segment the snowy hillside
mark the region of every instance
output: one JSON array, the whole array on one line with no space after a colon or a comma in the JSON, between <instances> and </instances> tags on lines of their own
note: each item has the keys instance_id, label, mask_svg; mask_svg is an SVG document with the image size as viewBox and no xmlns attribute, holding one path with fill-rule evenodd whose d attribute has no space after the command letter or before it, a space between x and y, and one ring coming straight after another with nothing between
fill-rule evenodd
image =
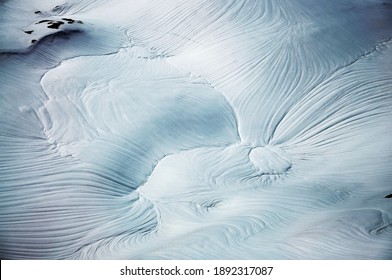
<instances>
[{"instance_id":1,"label":"snowy hillside","mask_svg":"<svg viewBox=\"0 0 392 280\"><path fill-rule=\"evenodd\" d=\"M0 0L0 258L5 259L392 259L392 0L227 0L129 0L88 0L61 2L45 0Z\"/></svg>"}]
</instances>

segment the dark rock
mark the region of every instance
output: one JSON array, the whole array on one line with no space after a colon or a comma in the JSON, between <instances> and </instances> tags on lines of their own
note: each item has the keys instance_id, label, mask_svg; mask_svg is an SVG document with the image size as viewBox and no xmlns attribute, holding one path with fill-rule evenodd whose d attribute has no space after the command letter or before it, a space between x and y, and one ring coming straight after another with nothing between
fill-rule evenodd
<instances>
[{"instance_id":1,"label":"dark rock","mask_svg":"<svg viewBox=\"0 0 392 280\"><path fill-rule=\"evenodd\" d=\"M70 6L67 3L63 3L65 4L57 5L51 9L51 12L54 12L59 13L64 11Z\"/></svg>"},{"instance_id":2,"label":"dark rock","mask_svg":"<svg viewBox=\"0 0 392 280\"><path fill-rule=\"evenodd\" d=\"M41 11L38 10L33 13L37 14L42 14Z\"/></svg>"},{"instance_id":3,"label":"dark rock","mask_svg":"<svg viewBox=\"0 0 392 280\"><path fill-rule=\"evenodd\" d=\"M385 196L385 198L392 198L392 194L388 194L390 195Z\"/></svg>"},{"instance_id":4,"label":"dark rock","mask_svg":"<svg viewBox=\"0 0 392 280\"><path fill-rule=\"evenodd\" d=\"M45 22L49 22L50 23L54 21L51 20L42 20L36 23L37 24L44 23Z\"/></svg>"},{"instance_id":5,"label":"dark rock","mask_svg":"<svg viewBox=\"0 0 392 280\"><path fill-rule=\"evenodd\" d=\"M72 24L76 21L75 20L67 18L62 18L63 20L67 21L68 24Z\"/></svg>"},{"instance_id":6,"label":"dark rock","mask_svg":"<svg viewBox=\"0 0 392 280\"><path fill-rule=\"evenodd\" d=\"M56 5L55 7L50 10L53 12L57 12L61 11L62 7L61 5Z\"/></svg>"},{"instance_id":7,"label":"dark rock","mask_svg":"<svg viewBox=\"0 0 392 280\"><path fill-rule=\"evenodd\" d=\"M34 39L30 41L32 42L31 43L33 44L37 42L38 41Z\"/></svg>"},{"instance_id":8,"label":"dark rock","mask_svg":"<svg viewBox=\"0 0 392 280\"><path fill-rule=\"evenodd\" d=\"M30 31L23 31L27 34L31 34L35 31L32 30L28 30Z\"/></svg>"},{"instance_id":9,"label":"dark rock","mask_svg":"<svg viewBox=\"0 0 392 280\"><path fill-rule=\"evenodd\" d=\"M54 22L48 23L48 24L47 28L56 29L58 29L60 25L62 25L65 23L61 21L56 21Z\"/></svg>"}]
</instances>

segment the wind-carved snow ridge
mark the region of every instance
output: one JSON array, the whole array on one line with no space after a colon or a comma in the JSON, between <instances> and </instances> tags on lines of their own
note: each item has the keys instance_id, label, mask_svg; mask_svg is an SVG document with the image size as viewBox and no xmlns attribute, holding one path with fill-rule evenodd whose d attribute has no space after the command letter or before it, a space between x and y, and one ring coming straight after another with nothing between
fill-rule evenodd
<instances>
[{"instance_id":1,"label":"wind-carved snow ridge","mask_svg":"<svg viewBox=\"0 0 392 280\"><path fill-rule=\"evenodd\" d=\"M392 259L391 149L392 85L392 2L373 0L350 1L283 0L239 1L122 1L90 0L76 1L17 0L0 2L0 150L0 256L5 259Z\"/></svg>"}]
</instances>

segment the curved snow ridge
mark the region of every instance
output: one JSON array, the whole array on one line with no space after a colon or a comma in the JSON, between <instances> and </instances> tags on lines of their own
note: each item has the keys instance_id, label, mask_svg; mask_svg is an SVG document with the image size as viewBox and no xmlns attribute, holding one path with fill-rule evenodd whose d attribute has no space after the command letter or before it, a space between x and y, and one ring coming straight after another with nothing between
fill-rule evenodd
<instances>
[{"instance_id":1,"label":"curved snow ridge","mask_svg":"<svg viewBox=\"0 0 392 280\"><path fill-rule=\"evenodd\" d=\"M336 11L332 11L321 17L309 8L302 9L302 14L297 15L298 7L293 9L283 7L285 3L281 2L273 2L288 14L292 13L292 17L286 16L282 18L279 13L272 13L276 23L270 19L272 26L264 22L263 17L253 21L247 21L243 18L250 26L243 26L234 20L219 28L219 31L229 29L230 36L217 36L220 40L214 44L210 44L206 47L200 45L186 48L177 55L169 59L171 63L181 66L202 76L227 97L237 113L239 121L240 135L245 142L255 144L266 145L273 134L275 128L289 108L293 106L316 86L324 80L341 65L346 65L363 54L364 49L370 50L377 43L378 39L372 39L362 36L353 40L350 32L358 32L352 29L351 22L357 22L358 18L366 15L364 11L358 14L353 13L346 19L338 18ZM381 37L390 37L390 31L384 28ZM335 24L341 22L346 29L336 28ZM263 9L270 7L263 1ZM328 23L324 21L329 18L334 19ZM296 28L300 33L291 31ZM334 32L333 37L327 32ZM378 9L382 8L381 4Z\"/></svg>"},{"instance_id":2,"label":"curved snow ridge","mask_svg":"<svg viewBox=\"0 0 392 280\"><path fill-rule=\"evenodd\" d=\"M280 253L291 250L289 246L283 247L279 250L272 250L275 246L280 247L281 242L293 234L299 222L295 217L300 213L304 217L310 210L314 213L322 214L326 207L334 207L345 202L347 196L343 194L341 201L337 204L336 197L331 196L329 205L325 203L325 199L316 200L316 193L330 194L335 193L330 189L323 187L317 187L313 193L309 186L302 188L302 192L294 185L290 186L291 191L286 189L274 190L267 192L250 192L254 195L249 198L249 190L240 192L237 190L235 197L228 194L227 190L208 192L206 187L193 183L193 177L186 186L176 185L175 180L171 182L172 188L165 188L165 182L162 183L163 190L151 189L152 185L147 185L145 191L150 190L156 195L162 194L159 198L155 197L153 201L160 213L162 225L156 235L156 240L143 246L147 250L142 254L133 255L134 250L130 250L121 244L118 252L124 252L126 258L139 258L139 257L172 259L181 258L207 259L212 258L237 258L241 254L245 258L253 258L255 251L260 258L281 258ZM213 246L212 250L206 250L207 246ZM293 200L291 196L301 194ZM280 204L276 205L276 199L280 199ZM308 208L310 204L314 204L313 208ZM188 248L181 252L180 248ZM303 207L304 200L307 206ZM178 192L180 187L183 192ZM161 244L167 244L163 248ZM179 168L175 169L181 172ZM301 255L297 254L297 258Z\"/></svg>"},{"instance_id":3,"label":"curved snow ridge","mask_svg":"<svg viewBox=\"0 0 392 280\"><path fill-rule=\"evenodd\" d=\"M318 222L309 226L305 231L298 232L294 238L288 242L284 241L282 246L290 246L292 251L288 253L289 258L296 258L297 254L309 255L316 259L322 258L325 259L389 259L391 255L390 242L392 235L392 224L389 217L379 210L371 209L365 209L361 210L356 210L340 213L336 213L336 217L333 221ZM362 242L362 251L353 249L353 244L359 241ZM320 233L326 230L333 230L334 234L329 236L325 235L321 236ZM345 242L337 242L337 240L345 240ZM374 240L378 240L376 246Z\"/></svg>"},{"instance_id":4,"label":"curved snow ridge","mask_svg":"<svg viewBox=\"0 0 392 280\"><path fill-rule=\"evenodd\" d=\"M137 225L143 228L156 226L153 207L147 203L138 206L136 196L121 196L121 186L99 174L95 170L71 158L65 160L57 154L45 140L37 139L30 140L28 147L24 139L13 139L12 144L2 137L2 146L7 148L0 162L0 173L2 178L1 207L1 220L0 239L8 242L1 242L0 253L2 257L16 259L57 258L68 258L86 244L107 237L108 230L116 228L120 225L124 225L128 231L138 231ZM129 220L140 221L132 226L123 222Z\"/></svg>"},{"instance_id":5,"label":"curved snow ridge","mask_svg":"<svg viewBox=\"0 0 392 280\"><path fill-rule=\"evenodd\" d=\"M238 141L237 134L236 121L230 108L219 94L201 80L192 78L188 73L175 69L163 61L144 61L136 58L133 48L121 49L117 54L103 57L81 57L64 62L58 67L47 72L40 82L48 98L39 110L40 118L50 142L56 143L63 156L71 155L89 163L91 157L94 163L122 175L122 181L128 181L131 188L136 188L143 180L157 160L176 151L204 146L219 146ZM116 69L108 75L104 66ZM99 147L100 153L96 155L96 148ZM145 126L144 132L139 130ZM77 70L83 68L83 73ZM78 134L70 133L75 130Z\"/></svg>"},{"instance_id":6,"label":"curved snow ridge","mask_svg":"<svg viewBox=\"0 0 392 280\"><path fill-rule=\"evenodd\" d=\"M390 170L380 162L387 159L390 153L388 142L389 135L384 133L390 128L388 120L391 110L391 90L392 81L387 66L391 63L392 45L390 41L376 52L337 72L314 89L303 99L290 109L276 128L271 144L280 145L287 150L307 166L303 160L320 164L320 170L316 172L318 177L324 168L329 169L327 177L332 173L340 177L342 167L345 171L346 180L361 181L360 177L370 180L378 181L377 185L383 186ZM362 163L370 160L379 167L374 170L370 169ZM352 159L345 161L336 161L339 156ZM380 179L374 178L380 175Z\"/></svg>"},{"instance_id":7,"label":"curved snow ridge","mask_svg":"<svg viewBox=\"0 0 392 280\"><path fill-rule=\"evenodd\" d=\"M217 204L222 200L219 195L216 199L208 195L208 193L214 194L215 190L235 192L260 188L267 188L277 181L284 181L290 175L292 163L290 161L290 156L281 151L279 148L270 147L265 149L261 148L263 152L253 154L252 151L260 149L260 147L253 149L247 146L240 144L235 144L228 147L204 147L182 152L167 156L158 162L151 174L138 190L144 196L153 202L168 202L177 201L183 194L186 198L187 203L191 203L195 202L200 194L207 195L200 204L198 201L196 204L204 205ZM281 153L281 156L276 155L276 152Z\"/></svg>"}]
</instances>

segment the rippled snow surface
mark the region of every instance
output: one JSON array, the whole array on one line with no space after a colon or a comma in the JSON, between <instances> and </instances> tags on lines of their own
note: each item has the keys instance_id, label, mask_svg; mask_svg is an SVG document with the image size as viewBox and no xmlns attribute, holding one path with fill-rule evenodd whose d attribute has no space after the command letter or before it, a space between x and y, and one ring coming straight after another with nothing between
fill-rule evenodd
<instances>
[{"instance_id":1,"label":"rippled snow surface","mask_svg":"<svg viewBox=\"0 0 392 280\"><path fill-rule=\"evenodd\" d=\"M392 259L392 29L392 1L388 0L266 0L250 1L87 0L66 2L43 0L4 0L0 5L0 257L8 259L381 259Z\"/></svg>"}]
</instances>

